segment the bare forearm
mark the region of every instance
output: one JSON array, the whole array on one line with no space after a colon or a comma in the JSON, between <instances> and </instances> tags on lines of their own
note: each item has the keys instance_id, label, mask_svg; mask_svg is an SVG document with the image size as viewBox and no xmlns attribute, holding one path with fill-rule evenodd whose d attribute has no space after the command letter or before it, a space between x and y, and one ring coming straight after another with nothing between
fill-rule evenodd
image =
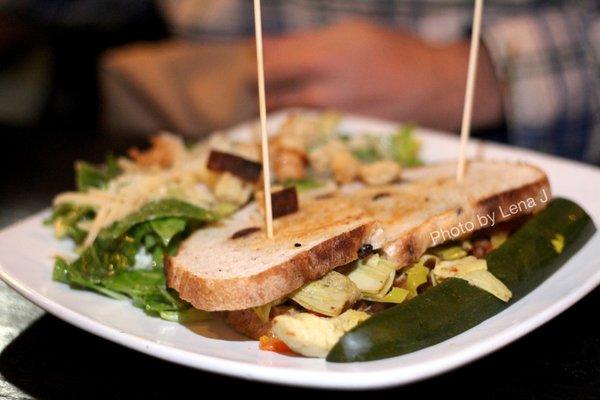
<instances>
[{"instance_id":1,"label":"bare forearm","mask_svg":"<svg viewBox=\"0 0 600 400\"><path fill-rule=\"evenodd\" d=\"M436 125L440 128L451 130L458 130L461 123L465 92L469 50L469 41L464 41L447 47L441 50L440 60L446 60L444 75L436 77L438 82L443 82L443 89L438 90L432 101L433 110L437 111L438 116L432 121L432 125ZM496 78L491 60L486 48L482 45L480 49L475 90L472 125L476 129L497 126L502 122L503 115L501 85Z\"/></svg>"},{"instance_id":2,"label":"bare forearm","mask_svg":"<svg viewBox=\"0 0 600 400\"><path fill-rule=\"evenodd\" d=\"M441 47L432 45L410 34L360 22L347 22L320 30L302 33L283 38L270 38L265 43L265 60L269 107L273 109L297 106L321 108L333 108L417 123L425 126L447 130L458 130L461 120L467 72L469 45L467 41ZM500 87L494 75L493 67L485 47L480 54L473 120L474 128L493 126L502 121L502 105Z\"/></svg>"}]
</instances>

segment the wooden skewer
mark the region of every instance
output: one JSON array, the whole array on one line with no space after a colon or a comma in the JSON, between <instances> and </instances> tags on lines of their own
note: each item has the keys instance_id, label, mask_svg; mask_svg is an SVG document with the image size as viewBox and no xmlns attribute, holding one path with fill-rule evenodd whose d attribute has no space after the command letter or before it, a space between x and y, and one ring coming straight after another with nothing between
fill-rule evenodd
<instances>
[{"instance_id":1,"label":"wooden skewer","mask_svg":"<svg viewBox=\"0 0 600 400\"><path fill-rule=\"evenodd\" d=\"M483 0L475 0L474 14L473 16L472 33L469 58L466 89L462 120L460 140L460 147L456 178L459 183L463 181L466 167L466 155L471 126L474 91L478 60L479 45L480 41L481 25L483 6Z\"/></svg>"},{"instance_id":2,"label":"wooden skewer","mask_svg":"<svg viewBox=\"0 0 600 400\"><path fill-rule=\"evenodd\" d=\"M260 0L254 0L255 37L256 43L257 70L258 78L259 109L260 115L261 144L262 150L263 182L264 186L265 220L268 239L274 238L273 229L273 222L271 198L271 184L268 139L266 125L266 109L265 92L264 69L262 34L261 7Z\"/></svg>"}]
</instances>

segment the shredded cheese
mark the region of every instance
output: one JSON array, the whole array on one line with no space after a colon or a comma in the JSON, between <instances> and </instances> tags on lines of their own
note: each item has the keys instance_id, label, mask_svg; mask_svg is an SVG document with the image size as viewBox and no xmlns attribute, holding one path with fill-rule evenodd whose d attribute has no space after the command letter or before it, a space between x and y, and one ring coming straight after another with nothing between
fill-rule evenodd
<instances>
[{"instance_id":1,"label":"shredded cheese","mask_svg":"<svg viewBox=\"0 0 600 400\"><path fill-rule=\"evenodd\" d=\"M68 192L60 194L53 200L55 205L68 203L80 206L90 206L96 211L94 219L87 224L88 233L83 245L86 247L92 244L101 230L110 226L117 221L136 211L149 202L169 197L177 198L205 208L213 208L217 201L209 189L214 180L213 173L206 168L206 161L210 147L205 143L201 143L194 148L183 152L179 150L175 161L170 167L162 168L155 166L143 166L124 158L117 160L122 170L122 174L110 182L106 189L91 189L86 192Z\"/></svg>"}]
</instances>

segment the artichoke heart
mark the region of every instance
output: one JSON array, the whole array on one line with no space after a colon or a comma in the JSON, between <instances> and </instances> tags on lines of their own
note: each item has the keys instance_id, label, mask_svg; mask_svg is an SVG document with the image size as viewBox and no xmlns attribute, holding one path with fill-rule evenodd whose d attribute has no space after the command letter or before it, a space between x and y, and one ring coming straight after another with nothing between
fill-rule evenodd
<instances>
[{"instance_id":1,"label":"artichoke heart","mask_svg":"<svg viewBox=\"0 0 600 400\"><path fill-rule=\"evenodd\" d=\"M280 299L276 300L260 306L253 307L252 309L254 312L263 323L268 323L270 319L270 314L272 309L277 306L281 304L285 301L285 297Z\"/></svg>"},{"instance_id":2,"label":"artichoke heart","mask_svg":"<svg viewBox=\"0 0 600 400\"><path fill-rule=\"evenodd\" d=\"M455 277L466 280L470 284L479 288L493 295L506 303L512 298L512 293L508 287L491 273L486 270L476 270L466 273L460 274Z\"/></svg>"},{"instance_id":3,"label":"artichoke heart","mask_svg":"<svg viewBox=\"0 0 600 400\"><path fill-rule=\"evenodd\" d=\"M433 253L444 260L454 260L462 258L468 255L466 251L462 246L444 246L433 250Z\"/></svg>"},{"instance_id":4,"label":"artichoke heart","mask_svg":"<svg viewBox=\"0 0 600 400\"><path fill-rule=\"evenodd\" d=\"M478 259L472 256L468 256L461 259L449 261L442 261L435 266L432 273L438 283L452 277L466 280L470 284L479 288L495 296L501 300L507 302L512 297L512 293L508 287L491 273L487 269L487 261L484 259Z\"/></svg>"},{"instance_id":5,"label":"artichoke heart","mask_svg":"<svg viewBox=\"0 0 600 400\"><path fill-rule=\"evenodd\" d=\"M461 259L448 261L441 261L434 267L433 272L437 279L441 280L474 271L479 270L487 270L487 262L483 259L478 259L472 256L468 256Z\"/></svg>"},{"instance_id":6,"label":"artichoke heart","mask_svg":"<svg viewBox=\"0 0 600 400\"><path fill-rule=\"evenodd\" d=\"M358 261L347 276L360 290L364 294L365 298L380 298L386 295L392 285L395 276L396 266L391 262L382 258L377 253L367 258Z\"/></svg>"},{"instance_id":7,"label":"artichoke heart","mask_svg":"<svg viewBox=\"0 0 600 400\"><path fill-rule=\"evenodd\" d=\"M332 271L320 279L310 283L300 288L290 296L291 299L306 309L327 316L337 316L361 298L361 292L351 280L339 272Z\"/></svg>"},{"instance_id":8,"label":"artichoke heart","mask_svg":"<svg viewBox=\"0 0 600 400\"><path fill-rule=\"evenodd\" d=\"M269 323L270 313L273 306L273 302L271 302L261 306L253 307L253 310L260 320L260 321L264 323Z\"/></svg>"},{"instance_id":9,"label":"artichoke heart","mask_svg":"<svg viewBox=\"0 0 600 400\"><path fill-rule=\"evenodd\" d=\"M272 331L275 337L282 341L295 352L305 356L322 358L326 357L329 351L339 340L345 333L353 328L361 322L369 318L368 314L364 312L351 309L336 317L330 318L321 317L308 313L299 313L291 315L287 314L276 317L273 322Z\"/></svg>"}]
</instances>

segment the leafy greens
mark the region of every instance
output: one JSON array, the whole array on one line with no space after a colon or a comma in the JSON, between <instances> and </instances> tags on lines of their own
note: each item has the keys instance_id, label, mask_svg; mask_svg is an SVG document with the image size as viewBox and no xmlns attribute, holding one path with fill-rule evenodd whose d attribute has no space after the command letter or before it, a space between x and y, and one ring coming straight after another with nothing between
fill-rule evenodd
<instances>
[{"instance_id":1,"label":"leafy greens","mask_svg":"<svg viewBox=\"0 0 600 400\"><path fill-rule=\"evenodd\" d=\"M405 167L417 166L422 164L418 156L420 147L420 143L413 133L414 127L411 125L405 125L388 137L383 137L379 135L375 135L363 134L358 141L358 145L353 145L351 139L345 140L350 144L352 153L357 159L364 163L372 163L384 159L391 159Z\"/></svg>"},{"instance_id":2,"label":"leafy greens","mask_svg":"<svg viewBox=\"0 0 600 400\"><path fill-rule=\"evenodd\" d=\"M48 225L54 226L55 236L60 239L69 238L73 239L76 244L81 244L87 235L87 232L79 227L79 224L84 221L92 219L94 214L93 208L89 207L77 206L69 204L59 204L48 219L43 222Z\"/></svg>"},{"instance_id":3,"label":"leafy greens","mask_svg":"<svg viewBox=\"0 0 600 400\"><path fill-rule=\"evenodd\" d=\"M390 147L392 158L401 165L406 167L422 165L422 163L418 156L420 147L420 143L417 138L413 134L414 127L411 125L405 125L391 137L390 143Z\"/></svg>"},{"instance_id":4,"label":"leafy greens","mask_svg":"<svg viewBox=\"0 0 600 400\"><path fill-rule=\"evenodd\" d=\"M173 255L177 250L182 239L201 224L218 220L219 216L215 213L177 199L164 199L146 204L138 211L102 230L92 245L82 250L78 259L70 263L59 257L55 263L53 278L77 288L92 290L116 299L132 298L134 305L143 309L147 313L173 321L189 322L205 318L205 314L192 308L190 304L180 299L176 293L166 287L163 259L165 255ZM56 225L65 226L62 237L70 237L80 244L87 233L76 226L84 218L91 218L92 210L65 205L57 208L48 221Z\"/></svg>"},{"instance_id":5,"label":"leafy greens","mask_svg":"<svg viewBox=\"0 0 600 400\"><path fill-rule=\"evenodd\" d=\"M309 177L311 176L301 179L289 179L283 182L283 187L290 187L295 186L298 191L302 192L318 188L324 185L323 183L318 181L313 177Z\"/></svg>"},{"instance_id":6,"label":"leafy greens","mask_svg":"<svg viewBox=\"0 0 600 400\"><path fill-rule=\"evenodd\" d=\"M106 164L102 166L95 166L83 161L78 161L75 165L76 179L76 183L78 190L84 192L91 188L105 188L110 180L118 176L121 172L114 157L110 155L108 155Z\"/></svg>"}]
</instances>

